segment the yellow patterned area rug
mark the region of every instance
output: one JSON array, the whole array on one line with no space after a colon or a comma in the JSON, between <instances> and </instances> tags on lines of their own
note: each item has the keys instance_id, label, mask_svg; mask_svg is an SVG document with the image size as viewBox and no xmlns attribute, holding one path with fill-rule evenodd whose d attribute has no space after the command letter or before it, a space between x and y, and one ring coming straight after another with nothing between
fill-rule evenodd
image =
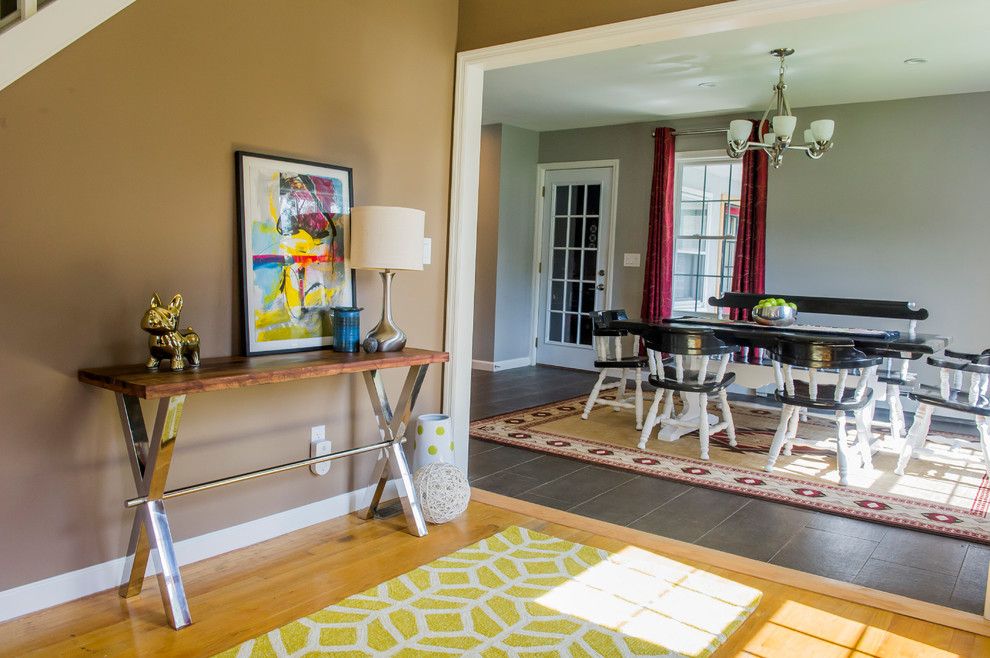
<instances>
[{"instance_id":1,"label":"yellow patterned area rug","mask_svg":"<svg viewBox=\"0 0 990 658\"><path fill-rule=\"evenodd\" d=\"M267 656L481 656L486 657L617 656L710 656L746 619L760 602L760 591L632 546L613 553L513 526L481 541L220 654L223 658Z\"/></svg>"}]
</instances>

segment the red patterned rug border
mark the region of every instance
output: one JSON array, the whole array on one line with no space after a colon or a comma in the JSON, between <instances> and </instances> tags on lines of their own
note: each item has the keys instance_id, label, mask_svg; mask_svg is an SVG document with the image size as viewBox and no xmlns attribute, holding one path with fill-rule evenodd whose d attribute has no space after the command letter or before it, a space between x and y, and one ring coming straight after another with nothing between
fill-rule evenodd
<instances>
[{"instance_id":1,"label":"red patterned rug border","mask_svg":"<svg viewBox=\"0 0 990 658\"><path fill-rule=\"evenodd\" d=\"M904 527L990 545L990 532L937 524L899 515L849 507L795 494L791 496L774 491L754 489L755 485L744 486L704 479L703 474L679 473L666 470L661 473L654 470L659 464L627 464L589 453L585 454L550 445L537 445L529 441L484 431L479 426L495 424L510 418L531 414L542 409L574 406L567 413L553 417L543 417L513 426L538 433L542 436L574 444L583 449L600 449L604 444L611 450L633 459L637 457L655 459L658 453L628 447L601 443L544 430L533 430L538 425L582 412L584 397L533 406L471 422L470 436L477 439L575 459L585 462L658 478L670 480L772 501L810 510L827 512L895 527ZM661 454L664 459L691 467L717 470L727 475L755 476L759 479L772 481L783 487L830 491L847 495L851 489L826 482L805 480L788 475L777 474L670 454ZM990 487L985 476L971 510L935 503L924 503L908 497L862 490L864 498L947 515L951 517L967 517L970 521L981 525L986 519L986 499L990 498ZM984 512L977 511L982 499Z\"/></svg>"}]
</instances>

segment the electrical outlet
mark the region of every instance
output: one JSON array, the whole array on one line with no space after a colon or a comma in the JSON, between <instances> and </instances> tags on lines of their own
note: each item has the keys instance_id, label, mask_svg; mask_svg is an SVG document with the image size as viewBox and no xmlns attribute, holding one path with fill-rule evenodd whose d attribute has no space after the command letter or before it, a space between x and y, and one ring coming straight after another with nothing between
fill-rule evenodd
<instances>
[{"instance_id":1,"label":"electrical outlet","mask_svg":"<svg viewBox=\"0 0 990 658\"><path fill-rule=\"evenodd\" d=\"M325 425L320 425L311 427L311 442L310 457L324 456L331 453L331 442L326 440ZM310 469L313 474L319 476L325 475L329 473L331 462L328 461L310 465Z\"/></svg>"}]
</instances>

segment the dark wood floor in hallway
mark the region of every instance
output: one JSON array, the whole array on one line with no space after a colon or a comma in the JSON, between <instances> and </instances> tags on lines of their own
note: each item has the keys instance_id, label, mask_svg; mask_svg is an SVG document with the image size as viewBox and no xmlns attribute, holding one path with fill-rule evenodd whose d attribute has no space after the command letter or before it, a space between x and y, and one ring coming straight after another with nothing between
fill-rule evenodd
<instances>
[{"instance_id":1,"label":"dark wood floor in hallway","mask_svg":"<svg viewBox=\"0 0 990 658\"><path fill-rule=\"evenodd\" d=\"M755 559L975 613L982 613L990 554L990 546L803 509L733 494L586 464L579 461L471 439L469 475L473 486L552 507ZM472 420L587 394L594 384L596 374L539 366L495 372L474 371L472 379Z\"/></svg>"}]
</instances>

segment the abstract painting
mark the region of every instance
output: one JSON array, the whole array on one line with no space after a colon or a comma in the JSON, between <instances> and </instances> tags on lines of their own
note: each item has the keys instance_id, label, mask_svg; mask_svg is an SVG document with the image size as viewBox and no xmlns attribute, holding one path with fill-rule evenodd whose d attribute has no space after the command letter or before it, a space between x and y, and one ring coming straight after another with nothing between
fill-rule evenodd
<instances>
[{"instance_id":1,"label":"abstract painting","mask_svg":"<svg viewBox=\"0 0 990 658\"><path fill-rule=\"evenodd\" d=\"M352 172L350 168L238 151L236 157L241 244L245 340L246 354L251 355L325 348L333 345L331 307L352 306L356 303L353 278L348 259L349 222L352 203Z\"/></svg>"}]
</instances>

